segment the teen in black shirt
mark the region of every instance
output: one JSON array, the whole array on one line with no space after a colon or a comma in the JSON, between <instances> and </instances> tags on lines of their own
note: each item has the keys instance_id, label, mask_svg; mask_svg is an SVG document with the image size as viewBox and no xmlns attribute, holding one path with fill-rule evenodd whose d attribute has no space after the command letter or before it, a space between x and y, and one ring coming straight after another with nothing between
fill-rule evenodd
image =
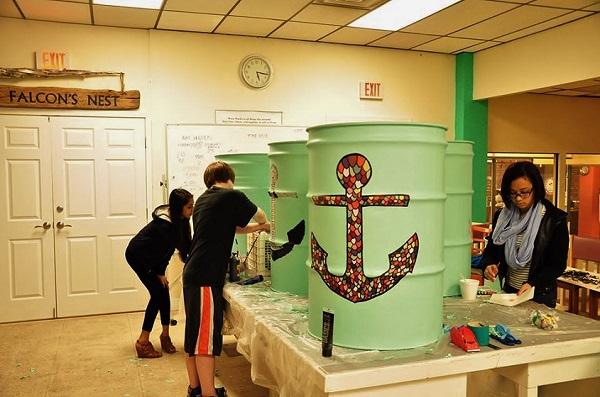
<instances>
[{"instance_id":1,"label":"teen in black shirt","mask_svg":"<svg viewBox=\"0 0 600 397\"><path fill-rule=\"evenodd\" d=\"M185 341L186 363L190 384L187 396L225 396L224 388L214 389L214 380L215 356L220 355L222 346L223 302L222 294L227 264L235 233L250 233L256 231L270 231L270 225L264 212L249 200L244 193L233 189L235 177L234 171L228 164L218 161L209 165L204 174L204 182L208 189L197 200L193 211L194 234L190 254L183 273L183 286L186 315ZM253 218L257 223L247 223Z\"/></svg>"}]
</instances>

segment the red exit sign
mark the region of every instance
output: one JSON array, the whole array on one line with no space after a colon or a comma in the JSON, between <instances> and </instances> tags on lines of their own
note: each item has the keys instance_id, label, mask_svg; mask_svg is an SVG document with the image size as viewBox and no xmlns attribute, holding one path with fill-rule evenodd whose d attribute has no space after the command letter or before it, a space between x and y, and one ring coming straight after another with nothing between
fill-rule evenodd
<instances>
[{"instance_id":1,"label":"red exit sign","mask_svg":"<svg viewBox=\"0 0 600 397\"><path fill-rule=\"evenodd\" d=\"M364 81L360 81L360 99L370 99L383 100L383 84L380 82Z\"/></svg>"},{"instance_id":2,"label":"red exit sign","mask_svg":"<svg viewBox=\"0 0 600 397\"><path fill-rule=\"evenodd\" d=\"M36 65L38 69L45 69L62 70L70 68L70 58L68 53L61 51L40 50L36 52Z\"/></svg>"}]
</instances>

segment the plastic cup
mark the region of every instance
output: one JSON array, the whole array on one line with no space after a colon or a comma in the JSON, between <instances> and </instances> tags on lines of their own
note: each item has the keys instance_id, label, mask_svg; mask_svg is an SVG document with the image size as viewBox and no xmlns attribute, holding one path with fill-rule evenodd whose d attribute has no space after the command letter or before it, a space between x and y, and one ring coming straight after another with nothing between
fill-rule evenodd
<instances>
[{"instance_id":1,"label":"plastic cup","mask_svg":"<svg viewBox=\"0 0 600 397\"><path fill-rule=\"evenodd\" d=\"M474 279L461 279L459 283L460 285L460 289L463 300L470 301L476 300L477 292L478 284L479 286L479 281Z\"/></svg>"}]
</instances>

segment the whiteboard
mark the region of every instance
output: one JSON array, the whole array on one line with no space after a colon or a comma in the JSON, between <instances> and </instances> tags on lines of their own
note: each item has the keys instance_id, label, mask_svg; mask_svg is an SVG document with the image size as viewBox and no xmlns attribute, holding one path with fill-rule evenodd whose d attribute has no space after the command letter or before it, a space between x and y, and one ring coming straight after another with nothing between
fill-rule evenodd
<instances>
[{"instance_id":1,"label":"whiteboard","mask_svg":"<svg viewBox=\"0 0 600 397\"><path fill-rule=\"evenodd\" d=\"M206 188L203 179L204 169L215 160L215 155L229 153L268 153L268 144L272 142L308 139L305 127L263 126L202 125L194 125L190 124L178 125L167 125L166 133L167 139L167 185L169 193L173 188L183 188L191 192L196 199Z\"/></svg>"}]
</instances>

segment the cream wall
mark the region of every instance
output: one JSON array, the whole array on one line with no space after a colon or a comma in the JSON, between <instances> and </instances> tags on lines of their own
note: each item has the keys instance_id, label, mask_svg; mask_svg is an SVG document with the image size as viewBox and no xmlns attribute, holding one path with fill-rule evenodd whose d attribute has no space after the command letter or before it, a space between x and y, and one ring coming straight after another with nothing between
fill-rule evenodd
<instances>
[{"instance_id":1,"label":"cream wall","mask_svg":"<svg viewBox=\"0 0 600 397\"><path fill-rule=\"evenodd\" d=\"M255 110L282 111L285 125L307 126L331 121L377 119L394 119L442 124L449 128L448 137L454 137L454 56L341 45L308 43L295 41L175 32L138 30L49 23L0 18L0 37L13 37L10 41L0 40L0 67L33 67L35 49L65 50L71 54L71 68L101 71L124 71L126 75L126 89L140 89L142 98L140 111L107 112L0 109L1 113L13 114L20 113L113 116L139 116L148 118L151 153L149 165L152 205L163 201L163 192L158 183L166 170L165 130L168 123L214 123L214 110ZM267 57L274 66L275 76L271 85L263 90L250 90L240 82L237 68L242 58L251 53L259 53ZM89 87L118 89L118 79L98 79L49 81L29 80L17 84ZM384 86L384 101L362 101L358 99L358 80L380 80ZM3 80L0 84L15 83Z\"/></svg>"},{"instance_id":2,"label":"cream wall","mask_svg":"<svg viewBox=\"0 0 600 397\"><path fill-rule=\"evenodd\" d=\"M600 77L600 13L574 22L502 45L478 52L474 55L474 84L473 95L475 99L484 99L593 78Z\"/></svg>"}]
</instances>

